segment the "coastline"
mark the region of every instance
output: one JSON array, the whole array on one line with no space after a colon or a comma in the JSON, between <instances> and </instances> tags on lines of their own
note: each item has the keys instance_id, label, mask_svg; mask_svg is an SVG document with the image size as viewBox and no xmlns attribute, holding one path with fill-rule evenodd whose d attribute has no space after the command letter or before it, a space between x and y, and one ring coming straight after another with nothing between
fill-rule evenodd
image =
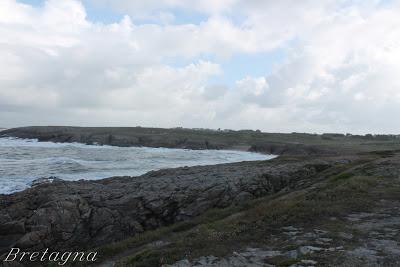
<instances>
[{"instance_id":1,"label":"coastline","mask_svg":"<svg viewBox=\"0 0 400 267\"><path fill-rule=\"evenodd\" d=\"M280 137L282 141L278 142L269 136L245 138L239 133L232 133L236 139L228 138L224 141L214 135L192 132L184 142L173 143L181 138L181 132L172 137L170 132L145 134L141 128L140 133L133 132L123 145L160 144L159 135L169 135L164 145L182 147L194 146L200 149L206 145L226 149L238 144L252 147L256 151L269 151L273 147L279 156L271 160L242 162L214 165L175 168L152 171L134 178L122 176L92 181L57 181L46 183L9 195L0 195L0 255L4 255L12 247L20 247L30 251L37 251L46 246L56 251L93 250L99 253L99 262L107 261L118 267L153 259L151 266L162 266L160 259L168 259L163 263L170 264L184 260L194 260L201 256L213 255L222 261L231 259L233 252L265 246L273 248L278 254L255 250L254 255L272 264L282 258L292 262L305 259L328 263L341 259L354 263L352 248L369 246L373 239L353 231L352 221L348 220L356 212L362 213L369 212L379 220L382 209L396 218L400 192L400 155L393 141L382 142L377 149L376 139L366 146L368 140L356 138L350 150L342 145L351 138L342 136L321 145L322 137L318 136L312 141L295 143L283 133ZM97 130L88 135L50 129L29 128L21 130L11 129L5 132L11 136L38 138L44 141L58 141L69 142L78 140L91 142L107 135L120 135L111 128L99 135ZM308 238L315 236L306 231L306 227L329 232L330 247L325 247L314 240L301 241L297 233L304 231ZM287 241L289 235L297 242L307 242L289 251ZM349 236L349 232L363 242L341 238L342 232ZM367 218L361 216L357 224L363 222L368 223ZM310 246L319 251L307 255ZM388 260L397 255L386 251ZM318 232L316 237L329 239ZM392 243L394 237L384 237ZM334 232L338 227L340 221L340 233ZM400 220L394 222L395 226L400 226ZM193 254L187 259L188 250ZM224 241L223 249L218 245ZM140 144L131 140L141 140Z\"/></svg>"},{"instance_id":2,"label":"coastline","mask_svg":"<svg viewBox=\"0 0 400 267\"><path fill-rule=\"evenodd\" d=\"M221 131L199 130L174 128L170 129L135 127L87 127L53 126L33 126L31 127L10 128L0 133L5 136L35 139L52 142L67 143L78 142L76 143L107 145L125 147L134 146L174 148L179 148L197 150L211 149L212 150L232 150L254 152L265 154L282 155L306 155L315 154L332 155L338 152L327 146L318 144L320 136L305 135L306 142L298 142L299 137L305 134L271 134L252 131L233 131L225 132Z\"/></svg>"},{"instance_id":3,"label":"coastline","mask_svg":"<svg viewBox=\"0 0 400 267\"><path fill-rule=\"evenodd\" d=\"M137 177L114 177L92 181L85 180L72 182L58 181L43 184L9 195L0 195L0 202L5 204L0 211L0 216L14 218L6 223L10 226L9 231L17 236L2 239L9 244L17 243L21 247L39 248L42 244L29 241L38 235L53 247L73 248L78 246L89 247L98 246L108 242L115 241L152 229L193 218L212 208L221 208L276 192L291 184L299 183L309 176L313 176L335 162L335 158L298 160L294 161L276 158L271 160L255 162L243 162L204 166L185 167L152 171ZM263 187L262 173L268 173L271 185L267 187ZM27 229L37 229L41 224L46 230L42 232L31 231ZM60 240L59 237L69 233L67 240ZM45 213L45 221L54 225L42 225ZM90 231L82 226L90 224ZM24 228L19 228L22 219ZM71 233L73 229L82 229ZM300 175L307 172L307 176Z\"/></svg>"},{"instance_id":4,"label":"coastline","mask_svg":"<svg viewBox=\"0 0 400 267\"><path fill-rule=\"evenodd\" d=\"M4 157L6 165L0 171L0 194L9 194L25 190L30 185L37 184L41 181L47 181L50 173L51 178L55 178L66 181L87 180L99 180L116 176L140 176L150 171L188 166L203 166L248 161L256 161L269 160L276 157L275 155L268 155L240 150L195 150L176 148L121 147L105 145L88 145L80 143L71 143L39 142L35 139L25 139L14 137L0 137L0 152ZM18 160L12 155L17 151L23 152L23 159L29 158L29 168L27 168Z\"/></svg>"}]
</instances>

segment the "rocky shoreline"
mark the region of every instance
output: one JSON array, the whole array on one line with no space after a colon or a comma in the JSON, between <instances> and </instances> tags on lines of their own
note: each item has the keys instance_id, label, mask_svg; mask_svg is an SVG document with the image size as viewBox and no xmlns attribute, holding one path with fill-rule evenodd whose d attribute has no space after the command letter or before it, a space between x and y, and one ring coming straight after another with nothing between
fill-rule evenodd
<instances>
[{"instance_id":1,"label":"rocky shoreline","mask_svg":"<svg viewBox=\"0 0 400 267\"><path fill-rule=\"evenodd\" d=\"M321 216L320 221L344 216L351 211L364 211L363 204L373 199L367 193L374 188L379 189L372 203L379 202L384 193L397 201L398 194L392 194L387 184L397 185L398 169L400 161L396 151L366 152L355 150L351 153L345 153L341 150L319 144L296 144L287 141L279 143L275 141L263 143L257 138L250 139L242 138L222 140L207 133L188 137L185 142L176 142L182 138L167 132L164 139L160 138L161 133L130 133L130 137L119 144L121 132L112 134L111 141L103 138L111 133L98 133L99 129L87 135L87 128L71 135L71 128L35 128L9 129L1 134L24 138L37 138L42 141L77 142L122 145L146 145L203 149L207 148L226 149L238 146L246 146L251 150L266 152L273 151L281 156L271 160L168 169L153 171L138 177L113 177L101 180L71 182L55 180L51 183L40 183L24 191L9 195L0 195L0 254L4 255L11 246L34 251L50 247L54 249L88 249L116 244L112 250L118 260L131 254L142 253L143 240L131 248L119 244L128 238L133 238L174 225L195 220L213 210L221 211L241 206L239 213L231 212L229 225L239 224L249 229L239 235L236 230L223 240L233 242L222 246L221 255L232 252L238 241L245 237L250 239L242 244L243 249L249 248L250 244L268 242L259 237L255 229L279 234L279 242L287 243L287 237L274 228L289 223L298 227L310 226L318 227L315 221L308 218ZM135 256L122 261L119 266L137 266L126 263L152 259L151 263L142 266L159 266L181 260L190 265L190 261L209 255L207 250L191 250L192 258L183 260L186 254L178 245L181 241L165 240L167 235L151 235L162 244L170 244L167 251L173 250L176 255L165 262L160 252L143 257ZM305 204L296 198L304 194L306 201L316 194L318 201L305 210L291 219L292 213L285 203L293 203L294 207L312 204ZM185 249L205 240L195 238L205 228L196 229L200 222L178 230L191 236L187 244L183 244ZM254 222L246 221L255 214L269 218ZM366 188L380 179L375 177L385 177L385 184ZM286 245L275 248L280 254L273 254L274 258L286 255L283 251ZM353 201L363 187L366 194ZM357 184L360 177L367 177L366 183ZM312 263L318 259L298 258ZM344 193L336 190L338 185L343 186ZM114 266L117 260L111 260L108 266ZM281 215L268 215L272 210ZM107 262L106 252L102 254L103 260ZM218 262L224 262L229 258L219 258ZM248 207L252 201L261 201ZM243 218L244 211L250 213ZM210 250L215 243L209 243ZM343 198L346 202L336 202ZM272 199L282 199L276 203ZM226 226L225 232L232 226ZM375 179L372 184L368 179ZM325 203L322 208L318 203ZM397 257L395 252L390 257ZM211 239L218 237L212 234Z\"/></svg>"},{"instance_id":2,"label":"rocky shoreline","mask_svg":"<svg viewBox=\"0 0 400 267\"><path fill-rule=\"evenodd\" d=\"M41 184L27 190L10 195L0 195L0 223L1 247L3 251L10 246L35 249L48 247L59 248L87 248L101 245L166 225L193 218L212 208L220 208L277 192L285 188L301 186L318 173L338 162L336 158L316 159L306 159L302 161L289 161L278 159L268 161L235 163L211 166L187 167L154 171L138 177L115 177L102 180L70 182L64 181L55 181Z\"/></svg>"}]
</instances>

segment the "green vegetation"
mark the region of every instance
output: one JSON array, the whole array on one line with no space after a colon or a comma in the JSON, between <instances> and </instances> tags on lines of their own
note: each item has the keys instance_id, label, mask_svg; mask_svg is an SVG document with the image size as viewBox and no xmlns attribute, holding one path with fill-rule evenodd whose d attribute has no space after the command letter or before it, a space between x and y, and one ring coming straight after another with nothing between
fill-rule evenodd
<instances>
[{"instance_id":1,"label":"green vegetation","mask_svg":"<svg viewBox=\"0 0 400 267\"><path fill-rule=\"evenodd\" d=\"M300 259L288 258L287 258L283 256L277 256L270 259L269 259L268 263L279 267L287 267L301 262L301 260Z\"/></svg>"},{"instance_id":2,"label":"green vegetation","mask_svg":"<svg viewBox=\"0 0 400 267\"><path fill-rule=\"evenodd\" d=\"M193 220L177 224L173 226L146 233L146 240L163 240L169 243L165 246L154 248L147 246L138 247L146 242L139 242L139 238L130 239L130 246L138 248L134 254L119 261L119 266L158 266L172 263L184 258L192 259L204 255L224 256L248 246L261 246L269 243L268 236L274 233L279 235L281 226L292 225L309 227L318 222L329 226L337 232L341 231L343 227L340 218L352 212L369 211L381 196L383 192L392 191L390 195L394 197L400 193L400 188L391 186L390 179L373 176L355 174L345 171L334 175L325 177L312 188L296 190L285 194L279 193L274 196L262 198L246 203L239 207L233 207L213 210ZM289 266L300 261L298 259L292 259L279 256L271 259L276 266ZM296 248L293 244L287 243L281 247ZM340 219L336 221L329 221L332 217ZM342 169L338 166L336 172ZM121 243L117 243L120 248Z\"/></svg>"},{"instance_id":3,"label":"green vegetation","mask_svg":"<svg viewBox=\"0 0 400 267\"><path fill-rule=\"evenodd\" d=\"M312 166L318 173L294 187L289 186L277 193L221 209L211 209L196 218L142 233L122 241L109 244L98 249L101 260L113 260L119 267L130 266L150 267L173 263L182 259L195 259L201 256L209 255L223 257L250 247L267 247L274 246L286 250L296 250L299 245L291 243L289 239L282 234L282 227L295 225L304 229L322 227L329 229L331 237L341 240L340 232L350 232L345 217L354 212L371 212L382 199L399 201L400 191L399 173L400 157L400 138L396 136L360 136L336 134L305 134L301 133L279 134L247 130L239 131L217 131L209 130L141 128L116 128L35 127L27 129L30 136L33 131L38 131L44 140L52 140L88 142L111 142L122 141L113 145L141 145L175 147L182 147L195 144L194 148L217 148L253 149L261 152L275 151L282 156L275 160L282 162L303 162L321 156L321 165L316 164ZM283 255L269 258L269 263L278 266L288 266L301 262L301 257L294 259ZM337 163L326 169L323 163L325 154L319 150L335 152L326 157L337 159ZM325 259L318 259L320 265ZM266 164L274 164L273 160ZM291 150L285 154L286 149Z\"/></svg>"},{"instance_id":4,"label":"green vegetation","mask_svg":"<svg viewBox=\"0 0 400 267\"><path fill-rule=\"evenodd\" d=\"M244 203L247 205L233 206L223 209L211 209L199 216L193 219L173 224L173 225L162 227L152 231L147 231L141 234L136 235L135 237L129 238L120 242L113 243L99 248L97 251L99 251L99 255L104 259L108 258L121 252L127 250L134 248L140 247L151 242L159 240L163 238L170 237L175 234L186 231L200 225L211 223L229 216L247 208L248 203Z\"/></svg>"},{"instance_id":5,"label":"green vegetation","mask_svg":"<svg viewBox=\"0 0 400 267\"><path fill-rule=\"evenodd\" d=\"M342 173L340 174L339 174L331 178L331 181L336 181L345 180L350 178L354 175L351 173Z\"/></svg>"}]
</instances>

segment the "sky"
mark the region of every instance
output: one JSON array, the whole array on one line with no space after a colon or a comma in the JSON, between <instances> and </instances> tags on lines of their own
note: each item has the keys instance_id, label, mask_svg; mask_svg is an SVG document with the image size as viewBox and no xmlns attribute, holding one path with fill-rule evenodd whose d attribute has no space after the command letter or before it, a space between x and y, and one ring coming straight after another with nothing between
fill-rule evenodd
<instances>
[{"instance_id":1,"label":"sky","mask_svg":"<svg viewBox=\"0 0 400 267\"><path fill-rule=\"evenodd\" d=\"M400 49L400 0L280 0L146 0L0 0L0 128L33 125L125 126L172 127L238 129L258 129L269 132L310 132L373 133L400 134Z\"/></svg>"}]
</instances>

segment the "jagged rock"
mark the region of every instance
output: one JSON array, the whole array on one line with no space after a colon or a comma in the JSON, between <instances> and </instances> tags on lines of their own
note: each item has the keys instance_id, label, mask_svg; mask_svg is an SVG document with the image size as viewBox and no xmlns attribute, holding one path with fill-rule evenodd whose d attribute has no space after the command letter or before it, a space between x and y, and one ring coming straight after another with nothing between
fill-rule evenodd
<instances>
[{"instance_id":1,"label":"jagged rock","mask_svg":"<svg viewBox=\"0 0 400 267\"><path fill-rule=\"evenodd\" d=\"M329 157L325 159L309 159L290 161L277 159L269 161L247 162L209 166L188 167L153 171L138 177L117 177L94 181L78 181L74 182L60 181L49 183L41 183L24 191L9 195L0 195L0 254L16 243L23 248L38 249L49 247L58 249L94 247L133 236L144 231L188 219L201 214L211 208L225 207L237 202L240 198L250 199L280 191L287 187L296 188L319 173L322 169L326 169L335 164L337 158Z\"/></svg>"}]
</instances>

